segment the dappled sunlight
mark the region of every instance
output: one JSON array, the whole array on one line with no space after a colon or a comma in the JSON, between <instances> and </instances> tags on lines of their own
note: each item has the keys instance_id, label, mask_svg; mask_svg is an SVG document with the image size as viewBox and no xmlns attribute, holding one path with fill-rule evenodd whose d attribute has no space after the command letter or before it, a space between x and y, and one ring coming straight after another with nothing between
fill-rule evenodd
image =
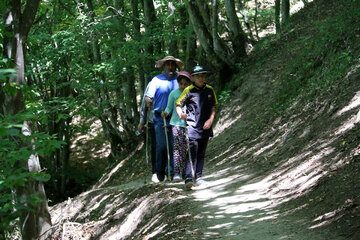
<instances>
[{"instance_id":1,"label":"dappled sunlight","mask_svg":"<svg viewBox=\"0 0 360 240\"><path fill-rule=\"evenodd\" d=\"M344 215L344 209L342 208L340 208L335 210L324 214L320 216L313 220L316 224L310 227L310 229L312 229L324 226L333 222L334 221L338 220L340 218Z\"/></svg>"},{"instance_id":2,"label":"dappled sunlight","mask_svg":"<svg viewBox=\"0 0 360 240\"><path fill-rule=\"evenodd\" d=\"M146 235L142 238L145 240L150 239L156 237L156 235L157 235L163 231L168 224L164 223L159 226L160 227L155 228L155 230L151 233L147 235Z\"/></svg>"},{"instance_id":3,"label":"dappled sunlight","mask_svg":"<svg viewBox=\"0 0 360 240\"><path fill-rule=\"evenodd\" d=\"M126 239L131 235L133 235L135 230L138 230L139 224L141 224L141 230L136 232L147 232L141 239L150 239L163 231L167 224L159 225L163 221L162 214L152 215L153 211L159 208L160 204L170 204L186 196L180 195L173 195L173 197L164 198L164 192L160 191L145 196L140 198L132 198L124 192L126 189L112 187L114 188L104 188L100 190L91 190L65 202L57 205L51 209L52 219L56 219L57 223L72 223L77 229L77 233L82 233L82 239ZM184 191L178 188L170 186L165 192L171 193ZM151 221L144 225L143 218L153 216Z\"/></svg>"},{"instance_id":4,"label":"dappled sunlight","mask_svg":"<svg viewBox=\"0 0 360 240\"><path fill-rule=\"evenodd\" d=\"M360 106L360 91L358 91L349 103L349 104L337 112L335 115L337 117L342 115L348 111L349 111L359 106Z\"/></svg>"},{"instance_id":5,"label":"dappled sunlight","mask_svg":"<svg viewBox=\"0 0 360 240\"><path fill-rule=\"evenodd\" d=\"M126 162L127 161L133 157L137 150L141 148L142 147L144 143L142 141L137 147L135 151L134 151L130 154L124 159L119 162L111 171L104 174L100 179L97 184L93 186L93 189L99 188L105 185L111 178Z\"/></svg>"},{"instance_id":6,"label":"dappled sunlight","mask_svg":"<svg viewBox=\"0 0 360 240\"><path fill-rule=\"evenodd\" d=\"M360 110L357 115L352 115L340 126L336 129L335 130L333 134L336 136L336 135L340 135L355 127L355 123L356 124L360 122L360 120L359 116ZM342 116L343 114L360 106L360 91L358 91L352 99L347 106L344 107L335 114L334 118Z\"/></svg>"},{"instance_id":7,"label":"dappled sunlight","mask_svg":"<svg viewBox=\"0 0 360 240\"><path fill-rule=\"evenodd\" d=\"M244 155L248 155L252 154L256 157L268 150L273 149L271 148L276 149L282 147L285 143L285 142L291 134L303 121L297 119L293 121L277 126L275 126L279 124L280 119L276 119L274 123L275 125L268 131L262 134L254 140L252 142L256 143L253 147L249 148L245 151ZM272 141L267 138L270 137L275 134L279 135L277 139L273 140Z\"/></svg>"},{"instance_id":8,"label":"dappled sunlight","mask_svg":"<svg viewBox=\"0 0 360 240\"><path fill-rule=\"evenodd\" d=\"M224 131L224 130L228 128L242 117L242 114L238 112L243 108L241 106L237 106L236 109L229 109L226 111L221 111L226 113L220 118L218 120L213 130L214 134L214 138L215 137L220 133Z\"/></svg>"},{"instance_id":9,"label":"dappled sunlight","mask_svg":"<svg viewBox=\"0 0 360 240\"><path fill-rule=\"evenodd\" d=\"M360 155L360 145L351 151L351 156L344 156L338 147L342 145L341 137L356 126L358 116L349 113L360 106L359 91L347 106L338 111L335 118L339 120L330 126L323 126L316 132L319 123L317 119L330 112L326 103L319 101L314 105L309 104L302 106L298 114L294 113L298 107L298 101L290 107L294 110L287 119L278 116L266 130L253 138L237 139L233 142L219 147L219 153L214 154L206 163L210 165L204 169L206 184L194 187L192 191L186 191L183 182L165 182L158 185L151 185L156 193L145 195L139 191L130 202L127 194L143 185L143 178L111 187L104 187L135 153L122 160L95 185L91 191L84 193L51 211L57 222L65 222L69 220L80 222L79 231L83 232L86 239L126 239L134 236L140 239L155 239L176 233L173 223L169 222L167 214L162 208L157 212L162 204L173 207L178 202L187 201L191 197L192 206L182 212L171 213L176 215L175 219L180 221L192 219L202 226L197 225L191 230L207 238L228 237L246 235L246 230L257 224L270 224L275 229L278 221L284 216L288 216L309 207L309 203L284 211L279 210L282 205L310 193L320 180L351 161L352 157ZM310 229L315 229L330 224L345 215L342 207L334 210L323 213L314 219ZM218 136L226 129L237 124L242 118L241 107L237 107L236 114L228 112L220 119L215 128ZM288 239L289 235L285 234L276 239ZM172 192L172 195L161 196L165 192ZM317 122L307 124L310 119ZM137 149L144 147L142 142ZM311 136L320 133L316 138ZM311 114L305 112L311 110ZM342 118L346 114L350 115Z\"/></svg>"},{"instance_id":10,"label":"dappled sunlight","mask_svg":"<svg viewBox=\"0 0 360 240\"><path fill-rule=\"evenodd\" d=\"M138 225L143 219L146 214L146 213L150 212L149 208L154 206L155 205L159 204L160 203L158 202L162 200L155 201L153 200L157 197L149 196L149 197L141 201L141 203L132 211L131 212L121 224L120 226L115 226L106 231L101 237L100 239L111 239L116 240L125 239L136 229Z\"/></svg>"},{"instance_id":11,"label":"dappled sunlight","mask_svg":"<svg viewBox=\"0 0 360 240\"><path fill-rule=\"evenodd\" d=\"M339 128L334 131L334 135L339 135L343 134L349 130L350 130L355 127L355 123L357 122L357 116L355 115L353 116L344 123L343 124L343 125L339 127Z\"/></svg>"},{"instance_id":12,"label":"dappled sunlight","mask_svg":"<svg viewBox=\"0 0 360 240\"><path fill-rule=\"evenodd\" d=\"M271 143L268 145L264 147L263 147L253 154L256 156L260 155L262 153L268 149L269 149L274 146L274 145L280 141L280 139L277 139L275 142Z\"/></svg>"},{"instance_id":13,"label":"dappled sunlight","mask_svg":"<svg viewBox=\"0 0 360 240\"><path fill-rule=\"evenodd\" d=\"M244 164L240 167L236 166L222 169L211 174L206 179L208 182L205 188L199 188L191 195L198 201L202 201L204 209L217 209L209 212L204 210L203 217L210 219L218 219L218 221L208 227L209 232L204 235L213 236L219 234L214 230L219 230L229 228L235 223L238 217L250 216L252 220L249 224L277 219L281 214L275 209L284 203L304 195L310 191L312 187L316 185L320 179L327 175L333 166L340 167L344 164L344 160L339 158L336 152L336 148L331 146L337 139L337 137L319 139L304 146L303 152L286 160L280 161L276 168L269 174L254 179L252 174L248 174L246 165ZM304 121L300 120L295 121L279 125L269 130L274 133L263 133L261 138L257 138L254 146L246 149L242 148L237 149L232 145L214 159L223 159L214 165L218 167L224 164L243 158L252 158L256 159L261 158L268 160L266 156L275 157L277 152L275 150L282 147L291 134ZM276 134L278 136L275 140L265 139L265 136L269 137ZM299 133L299 138L307 135L306 130ZM298 211L307 205L303 206L293 211Z\"/></svg>"},{"instance_id":14,"label":"dappled sunlight","mask_svg":"<svg viewBox=\"0 0 360 240\"><path fill-rule=\"evenodd\" d=\"M209 227L209 229L216 229L225 228L230 226L234 224L235 223L223 223L225 224L220 224L213 226Z\"/></svg>"},{"instance_id":15,"label":"dappled sunlight","mask_svg":"<svg viewBox=\"0 0 360 240\"><path fill-rule=\"evenodd\" d=\"M89 131L85 135L80 133L74 136L73 135L72 143L70 147L72 149L71 154L71 160L74 161L77 159L83 161L82 163L85 164L89 163L89 160L93 161L95 159L101 158L105 158L110 155L111 149L110 144L103 139L99 140L99 136L101 136L102 128L101 121L94 119L90 119L87 121L92 122L89 127ZM72 119L71 125L78 126L82 126L80 125L85 124L81 122L84 121L79 115L75 115Z\"/></svg>"}]
</instances>

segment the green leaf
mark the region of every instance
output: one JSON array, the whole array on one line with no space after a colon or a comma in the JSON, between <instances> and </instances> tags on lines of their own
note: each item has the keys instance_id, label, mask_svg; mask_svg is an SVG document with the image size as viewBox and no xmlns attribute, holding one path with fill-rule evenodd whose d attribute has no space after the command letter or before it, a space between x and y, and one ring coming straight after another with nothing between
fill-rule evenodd
<instances>
[{"instance_id":1,"label":"green leaf","mask_svg":"<svg viewBox=\"0 0 360 240\"><path fill-rule=\"evenodd\" d=\"M0 136L6 136L7 129L3 127L0 127Z\"/></svg>"},{"instance_id":2,"label":"green leaf","mask_svg":"<svg viewBox=\"0 0 360 240\"><path fill-rule=\"evenodd\" d=\"M51 177L49 174L43 173L37 173L35 174L34 174L33 178L38 181L45 182L49 181Z\"/></svg>"},{"instance_id":3,"label":"green leaf","mask_svg":"<svg viewBox=\"0 0 360 240\"><path fill-rule=\"evenodd\" d=\"M15 136L19 136L20 134L20 130L15 128L9 128L11 129L7 129L6 133L8 134L6 135Z\"/></svg>"}]
</instances>

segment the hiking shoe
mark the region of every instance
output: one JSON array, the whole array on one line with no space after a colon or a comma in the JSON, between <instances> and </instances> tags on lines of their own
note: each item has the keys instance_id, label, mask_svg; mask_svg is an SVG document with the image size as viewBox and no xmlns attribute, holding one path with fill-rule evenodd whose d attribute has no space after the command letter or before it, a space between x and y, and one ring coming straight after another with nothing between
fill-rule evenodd
<instances>
[{"instance_id":1,"label":"hiking shoe","mask_svg":"<svg viewBox=\"0 0 360 240\"><path fill-rule=\"evenodd\" d=\"M157 173L157 178L159 182L161 182L165 180L165 175L163 174Z\"/></svg>"},{"instance_id":2,"label":"hiking shoe","mask_svg":"<svg viewBox=\"0 0 360 240\"><path fill-rule=\"evenodd\" d=\"M152 177L152 182L155 183L159 183L159 178L158 180L157 174L153 174Z\"/></svg>"},{"instance_id":3,"label":"hiking shoe","mask_svg":"<svg viewBox=\"0 0 360 240\"><path fill-rule=\"evenodd\" d=\"M179 174L175 174L173 178L173 181L180 181L181 179L180 175Z\"/></svg>"},{"instance_id":4,"label":"hiking shoe","mask_svg":"<svg viewBox=\"0 0 360 240\"><path fill-rule=\"evenodd\" d=\"M193 183L192 179L186 179L185 181L185 185L187 189L191 189L193 187Z\"/></svg>"},{"instance_id":5,"label":"hiking shoe","mask_svg":"<svg viewBox=\"0 0 360 240\"><path fill-rule=\"evenodd\" d=\"M201 178L197 178L199 179L196 179L196 185L200 186L201 185L208 183L207 182Z\"/></svg>"}]
</instances>

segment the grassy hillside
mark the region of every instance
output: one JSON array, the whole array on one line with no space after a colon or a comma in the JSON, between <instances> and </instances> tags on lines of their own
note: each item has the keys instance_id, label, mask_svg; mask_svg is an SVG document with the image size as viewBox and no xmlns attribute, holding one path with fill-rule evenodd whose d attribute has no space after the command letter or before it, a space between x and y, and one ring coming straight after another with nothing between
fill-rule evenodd
<instances>
[{"instance_id":1,"label":"grassy hillside","mask_svg":"<svg viewBox=\"0 0 360 240\"><path fill-rule=\"evenodd\" d=\"M138 150L120 162L104 175L93 189L51 209L53 222L59 226L53 238L61 237L63 222L79 222L72 234L81 234L86 239L360 239L360 184L359 180L360 160L360 10L360 0L316 0L293 16L289 25L281 35L269 36L256 46L248 62L233 79L227 90L219 94L222 100L218 111L214 137L209 144L204 176L209 183L206 188L186 192L182 183L172 183L150 184L149 167L146 163L144 145L139 145Z\"/></svg>"}]
</instances>

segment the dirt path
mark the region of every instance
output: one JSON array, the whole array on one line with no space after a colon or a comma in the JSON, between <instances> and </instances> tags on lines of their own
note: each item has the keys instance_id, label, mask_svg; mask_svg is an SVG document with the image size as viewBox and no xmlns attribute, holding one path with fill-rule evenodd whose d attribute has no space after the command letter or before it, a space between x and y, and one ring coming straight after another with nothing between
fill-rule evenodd
<instances>
[{"instance_id":1,"label":"dirt path","mask_svg":"<svg viewBox=\"0 0 360 240\"><path fill-rule=\"evenodd\" d=\"M190 191L184 190L183 183L173 184L168 184L181 189L181 193L189 199L182 208L185 212L189 211L193 217L194 221L188 230L186 234L178 237L172 236L172 239L235 239L250 240L267 239L271 240L280 239L292 239L296 240L305 239L347 239L332 232L327 232L327 230L311 229L315 224L309 216L305 215L301 218L291 216L293 212L301 209L301 206L294 206L287 211L281 208L279 204L290 201L291 197L287 194L273 194L274 192L268 189L267 176L262 176L261 173L251 173L252 171L243 164L235 168L212 168L205 172L207 183L205 187L197 187Z\"/></svg>"}]
</instances>

